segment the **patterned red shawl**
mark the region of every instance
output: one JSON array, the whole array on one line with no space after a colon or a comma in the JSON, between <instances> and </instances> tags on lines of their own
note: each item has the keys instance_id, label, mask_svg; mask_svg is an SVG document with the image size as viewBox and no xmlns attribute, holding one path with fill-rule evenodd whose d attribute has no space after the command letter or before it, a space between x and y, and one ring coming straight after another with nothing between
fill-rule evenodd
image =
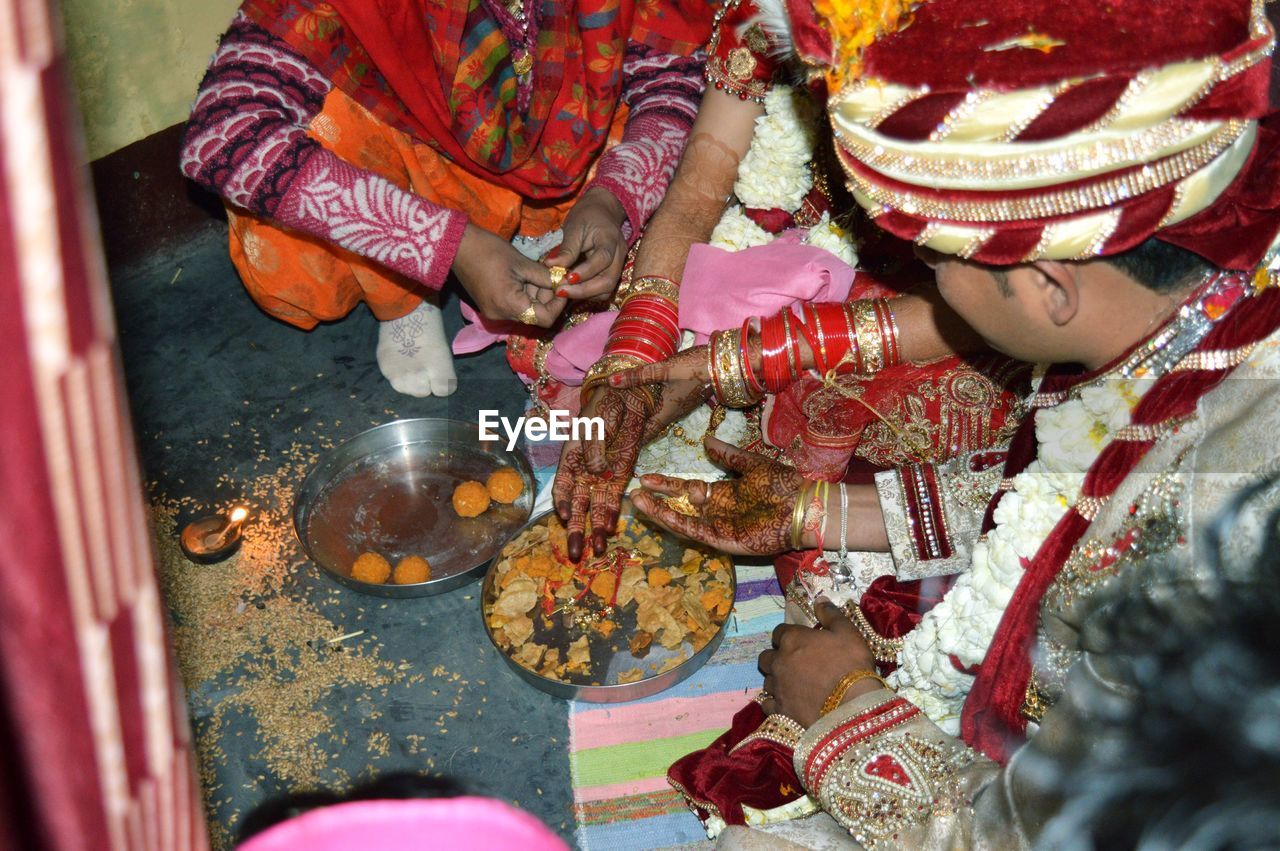
<instances>
[{"instance_id":1,"label":"patterned red shawl","mask_svg":"<svg viewBox=\"0 0 1280 851\"><path fill-rule=\"evenodd\" d=\"M713 6L704 0L544 0L532 70L533 90L528 110L519 110L510 46L481 0L332 0L246 0L241 9L255 22L292 46L338 87L377 116L434 147L472 174L537 200L558 200L578 190L602 149L621 93L623 60L629 39L671 53L688 54L701 47L709 35Z\"/></svg>"}]
</instances>

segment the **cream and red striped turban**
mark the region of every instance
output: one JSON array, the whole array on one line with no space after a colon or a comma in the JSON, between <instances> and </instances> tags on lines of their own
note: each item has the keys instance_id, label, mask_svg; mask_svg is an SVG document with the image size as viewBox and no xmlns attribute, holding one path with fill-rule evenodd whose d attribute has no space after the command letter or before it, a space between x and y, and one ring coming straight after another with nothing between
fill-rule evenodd
<instances>
[{"instance_id":1,"label":"cream and red striped turban","mask_svg":"<svg viewBox=\"0 0 1280 851\"><path fill-rule=\"evenodd\" d=\"M1040 259L1086 259L1127 250L1153 235L1193 251L1226 269L1252 270L1262 263L1280 231L1280 124L1268 117L1268 86L1275 36L1258 0L1100 0L984 2L925 0L897 19L902 3L864 0L862 6L892 8L897 31L880 35L865 48L848 23L867 12L854 0L813 0L808 27L800 15L802 0L787 0L800 57L828 68L829 115L851 191L880 227L919 244L987 264L1008 264Z\"/></svg>"}]
</instances>

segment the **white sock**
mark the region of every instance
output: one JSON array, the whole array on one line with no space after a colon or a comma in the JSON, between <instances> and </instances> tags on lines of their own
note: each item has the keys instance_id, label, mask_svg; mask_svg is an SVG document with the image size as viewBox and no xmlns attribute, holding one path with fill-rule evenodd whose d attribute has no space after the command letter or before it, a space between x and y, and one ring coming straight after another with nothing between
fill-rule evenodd
<instances>
[{"instance_id":1,"label":"white sock","mask_svg":"<svg viewBox=\"0 0 1280 851\"><path fill-rule=\"evenodd\" d=\"M376 357L381 371L397 392L415 397L448 396L458 388L450 346L443 327L442 314L439 308L425 301L410 313L398 319L380 322Z\"/></svg>"}]
</instances>

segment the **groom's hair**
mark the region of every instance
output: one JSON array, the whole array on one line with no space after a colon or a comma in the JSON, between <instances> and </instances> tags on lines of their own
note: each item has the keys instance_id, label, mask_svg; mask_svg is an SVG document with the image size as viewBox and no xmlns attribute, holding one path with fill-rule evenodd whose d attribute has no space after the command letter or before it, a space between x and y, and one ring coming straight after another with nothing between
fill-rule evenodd
<instances>
[{"instance_id":1,"label":"groom's hair","mask_svg":"<svg viewBox=\"0 0 1280 851\"><path fill-rule=\"evenodd\" d=\"M1139 284L1158 293L1172 293L1200 281L1217 268L1204 258L1187 250L1152 237L1132 248L1117 254L1082 262L1099 262L1111 265ZM1008 266L985 266L994 278L1000 293L1007 298L1013 294L1008 279Z\"/></svg>"},{"instance_id":2,"label":"groom's hair","mask_svg":"<svg viewBox=\"0 0 1280 851\"><path fill-rule=\"evenodd\" d=\"M1231 848L1276 847L1280 840L1280 622L1280 512L1249 510L1251 500L1274 507L1280 484L1273 478L1245 491L1208 535L1208 580L1161 584L1159 577L1174 575L1159 558L1135 568L1084 627L1081 643L1119 662L1120 689L1114 690L1086 677L1090 687L1070 697L1086 708L1085 724L1091 739L1081 763L1065 766L1041 757L1031 757L1063 805L1041 835L1039 846L1053 848ZM1241 565L1241 543L1257 557ZM1245 513L1252 513L1253 523L1239 522Z\"/></svg>"},{"instance_id":3,"label":"groom's hair","mask_svg":"<svg viewBox=\"0 0 1280 851\"><path fill-rule=\"evenodd\" d=\"M1151 237L1127 251L1101 258L1101 262L1109 263L1138 283L1154 291L1162 293L1174 292L1207 276L1215 267L1206 259L1192 252L1161 240L1155 237Z\"/></svg>"}]
</instances>

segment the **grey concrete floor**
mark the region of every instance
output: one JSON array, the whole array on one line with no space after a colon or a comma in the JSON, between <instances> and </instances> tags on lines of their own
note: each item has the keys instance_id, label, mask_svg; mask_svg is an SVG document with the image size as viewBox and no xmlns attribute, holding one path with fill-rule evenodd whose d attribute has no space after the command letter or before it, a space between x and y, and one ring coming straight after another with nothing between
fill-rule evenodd
<instances>
[{"instance_id":1,"label":"grey concrete floor","mask_svg":"<svg viewBox=\"0 0 1280 851\"><path fill-rule=\"evenodd\" d=\"M247 297L226 255L224 225L213 222L184 246L112 272L112 286L135 426L152 497L212 504L271 465L296 442L339 442L372 425L400 417L449 417L474 421L478 407L499 408L506 417L521 413L526 395L497 348L458 361L460 391L446 399L413 399L396 394L380 375L375 360L376 322L363 307L344 320L307 334L267 318ZM333 762L326 774L335 788L394 771L446 774L471 791L518 802L572 842L573 827L567 748L566 705L523 684L503 665L484 634L474 586L435 597L384 603L340 588L305 566L290 578L282 592L319 608L338 628L348 624L368 631L348 652L374 654L422 677L384 691L373 712L354 686L338 684L318 699L318 706L344 735L318 743ZM275 774L253 712L239 710L216 726L210 720L233 687L224 682L199 687L190 697L195 730L224 755L215 765L212 820L233 830L263 801L291 790L292 782ZM455 297L445 311L450 334L461 325ZM441 681L431 670L461 673L461 680ZM233 430L254 440L219 441ZM457 712L444 728L440 721L447 711ZM374 735L388 745L374 749Z\"/></svg>"}]
</instances>

